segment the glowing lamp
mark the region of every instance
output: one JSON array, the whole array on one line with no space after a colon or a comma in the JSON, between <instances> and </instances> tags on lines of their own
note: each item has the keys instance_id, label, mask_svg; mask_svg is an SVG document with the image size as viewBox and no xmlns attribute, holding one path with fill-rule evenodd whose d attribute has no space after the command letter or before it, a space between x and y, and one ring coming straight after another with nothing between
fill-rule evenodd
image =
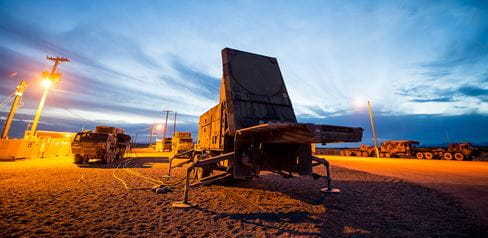
<instances>
[{"instance_id":1,"label":"glowing lamp","mask_svg":"<svg viewBox=\"0 0 488 238\"><path fill-rule=\"evenodd\" d=\"M52 81L48 78L44 78L43 80L42 78L41 84L44 88L48 88L52 85Z\"/></svg>"},{"instance_id":2,"label":"glowing lamp","mask_svg":"<svg viewBox=\"0 0 488 238\"><path fill-rule=\"evenodd\" d=\"M161 131L163 129L163 125L161 124L157 124L156 126L155 124L155 129L159 131Z\"/></svg>"},{"instance_id":3,"label":"glowing lamp","mask_svg":"<svg viewBox=\"0 0 488 238\"><path fill-rule=\"evenodd\" d=\"M363 99L359 98L355 98L357 99L354 99L353 103L356 109L362 108L362 107L366 105L366 103Z\"/></svg>"}]
</instances>

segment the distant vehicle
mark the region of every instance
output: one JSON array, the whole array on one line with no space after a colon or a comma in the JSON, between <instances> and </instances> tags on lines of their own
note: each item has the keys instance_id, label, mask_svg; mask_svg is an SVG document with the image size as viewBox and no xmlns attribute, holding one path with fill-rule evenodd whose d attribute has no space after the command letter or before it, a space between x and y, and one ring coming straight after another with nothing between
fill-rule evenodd
<instances>
[{"instance_id":1,"label":"distant vehicle","mask_svg":"<svg viewBox=\"0 0 488 238\"><path fill-rule=\"evenodd\" d=\"M194 146L192 138L190 132L175 132L172 138L172 149L173 153L175 156L185 152L190 151L192 150Z\"/></svg>"},{"instance_id":2,"label":"distant vehicle","mask_svg":"<svg viewBox=\"0 0 488 238\"><path fill-rule=\"evenodd\" d=\"M162 142L162 151L165 152L171 152L172 150L172 138L170 137L166 137L168 138L164 138Z\"/></svg>"},{"instance_id":3,"label":"distant vehicle","mask_svg":"<svg viewBox=\"0 0 488 238\"><path fill-rule=\"evenodd\" d=\"M130 146L131 136L124 134L124 129L108 126L97 126L94 132L90 130L87 130L77 133L71 145L73 155L75 155L74 164L81 164L87 162L91 159L96 159L103 163L110 163L118 159L122 159L126 151Z\"/></svg>"},{"instance_id":4,"label":"distant vehicle","mask_svg":"<svg viewBox=\"0 0 488 238\"><path fill-rule=\"evenodd\" d=\"M410 140L398 140L396 141L386 141L382 143L379 149L379 157L386 158L390 158L394 157L401 158L434 159L454 160L471 160L475 156L479 155L480 151L469 142L455 143L450 144L447 148L418 147L419 143L418 141ZM347 156L353 156L372 157L376 156L374 146L361 145L359 148L346 149L340 150L340 155Z\"/></svg>"},{"instance_id":5,"label":"distant vehicle","mask_svg":"<svg viewBox=\"0 0 488 238\"><path fill-rule=\"evenodd\" d=\"M340 155L343 156L360 156L364 157L375 156L375 150L374 146L362 145L361 144L359 148L355 148L343 149L340 151Z\"/></svg>"}]
</instances>

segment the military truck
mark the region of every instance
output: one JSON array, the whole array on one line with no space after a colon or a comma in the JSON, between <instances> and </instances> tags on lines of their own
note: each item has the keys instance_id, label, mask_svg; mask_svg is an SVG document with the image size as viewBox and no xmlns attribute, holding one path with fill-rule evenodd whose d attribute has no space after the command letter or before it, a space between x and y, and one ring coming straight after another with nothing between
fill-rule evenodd
<instances>
[{"instance_id":1,"label":"military truck","mask_svg":"<svg viewBox=\"0 0 488 238\"><path fill-rule=\"evenodd\" d=\"M162 151L165 152L171 152L172 150L172 139L171 137L167 137L162 140Z\"/></svg>"},{"instance_id":2,"label":"military truck","mask_svg":"<svg viewBox=\"0 0 488 238\"><path fill-rule=\"evenodd\" d=\"M359 156L363 157L376 156L375 151L375 147L373 146L365 145L361 144L359 148L349 148L340 150L340 155L343 156Z\"/></svg>"},{"instance_id":3,"label":"military truck","mask_svg":"<svg viewBox=\"0 0 488 238\"><path fill-rule=\"evenodd\" d=\"M419 147L420 142L413 140L393 140L389 141L384 141L379 148L379 157L384 158L410 158L425 159L429 160L433 159L458 160L469 160L480 153L478 149L474 147L468 142L456 143L449 144L447 148L425 147ZM344 156L353 156L372 157L376 156L374 150L374 146L361 145L359 148L342 149L340 154Z\"/></svg>"},{"instance_id":4,"label":"military truck","mask_svg":"<svg viewBox=\"0 0 488 238\"><path fill-rule=\"evenodd\" d=\"M198 139L193 159L187 161L191 165L187 168L184 201L172 205L176 207L190 207L188 200L188 192L190 188L228 178L249 180L257 177L261 171L270 171L289 179L295 174L312 176L316 178L325 178L328 186L320 191L327 192L338 192L331 185L331 177L328 161L312 156L310 144L314 143L357 142L361 140L363 129L352 127L298 123L287 91L276 58L226 48L222 50L223 76L220 88L220 99L218 104L202 115L199 120ZM324 176L313 173L312 167L324 164L326 171ZM198 175L198 181L190 183L195 170Z\"/></svg>"},{"instance_id":5,"label":"military truck","mask_svg":"<svg viewBox=\"0 0 488 238\"><path fill-rule=\"evenodd\" d=\"M194 146L192 137L190 132L175 132L172 138L172 149L173 153L175 156L179 155L183 153L183 155L187 155L189 153L185 153L185 152L193 150L193 146Z\"/></svg>"},{"instance_id":6,"label":"military truck","mask_svg":"<svg viewBox=\"0 0 488 238\"><path fill-rule=\"evenodd\" d=\"M130 146L131 136L124 134L124 129L108 126L97 126L94 132L90 130L81 131L76 134L71 145L72 152L75 156L74 161L75 164L80 164L89 162L89 160L94 159L98 160L102 163L110 163L117 159L122 159L126 151Z\"/></svg>"},{"instance_id":7,"label":"military truck","mask_svg":"<svg viewBox=\"0 0 488 238\"><path fill-rule=\"evenodd\" d=\"M482 151L478 148L473 146L471 143L467 142L463 142L459 143L455 143L449 144L446 153L445 151L442 158L446 160L452 160L453 158L456 160L471 160L475 157L480 155Z\"/></svg>"}]
</instances>

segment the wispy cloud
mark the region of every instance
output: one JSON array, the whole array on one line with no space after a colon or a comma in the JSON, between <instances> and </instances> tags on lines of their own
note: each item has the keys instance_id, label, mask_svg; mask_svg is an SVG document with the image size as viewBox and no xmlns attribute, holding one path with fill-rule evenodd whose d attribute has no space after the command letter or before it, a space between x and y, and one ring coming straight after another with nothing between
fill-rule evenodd
<instances>
[{"instance_id":1,"label":"wispy cloud","mask_svg":"<svg viewBox=\"0 0 488 238\"><path fill-rule=\"evenodd\" d=\"M441 3L380 1L376 2L307 2L301 3L264 1L210 2L203 4L196 2L182 4L154 1L151 5L141 2L123 2L115 4L109 1L100 1L96 3L64 1L53 4L48 1L33 2L8 1L0 3L0 78L0 95L9 95L20 79L26 79L30 85L24 97L25 104L21 111L25 113L35 110L41 92L36 86L40 72L51 67L44 57L49 54L69 57L73 62L61 65L63 80L49 96L46 113L53 117L76 119L76 114L96 122L112 119L114 123L148 124L160 120L162 110L173 110L185 115L185 122L196 121L198 116L217 102L222 68L219 51L226 46L277 57L298 117L319 121L323 119L353 114L358 110L354 105L355 100L371 100L379 114L392 115L417 114L469 115L473 112L487 115L488 61L488 25L487 4L483 2L445 1ZM13 71L18 72L16 77L8 79L4 77ZM44 14L48 9L57 15Z\"/></svg>"}]
</instances>

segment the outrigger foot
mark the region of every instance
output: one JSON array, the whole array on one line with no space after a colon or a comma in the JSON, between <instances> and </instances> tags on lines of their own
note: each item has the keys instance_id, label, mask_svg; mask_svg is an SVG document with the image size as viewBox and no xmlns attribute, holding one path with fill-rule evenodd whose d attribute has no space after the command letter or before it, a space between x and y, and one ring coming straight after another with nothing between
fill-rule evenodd
<instances>
[{"instance_id":1,"label":"outrigger foot","mask_svg":"<svg viewBox=\"0 0 488 238\"><path fill-rule=\"evenodd\" d=\"M194 206L195 205L193 205L186 201L180 201L172 203L172 207L175 208L190 208Z\"/></svg>"},{"instance_id":2,"label":"outrigger foot","mask_svg":"<svg viewBox=\"0 0 488 238\"><path fill-rule=\"evenodd\" d=\"M341 190L337 188L324 188L320 189L321 192L326 193L337 193L341 192Z\"/></svg>"}]
</instances>

